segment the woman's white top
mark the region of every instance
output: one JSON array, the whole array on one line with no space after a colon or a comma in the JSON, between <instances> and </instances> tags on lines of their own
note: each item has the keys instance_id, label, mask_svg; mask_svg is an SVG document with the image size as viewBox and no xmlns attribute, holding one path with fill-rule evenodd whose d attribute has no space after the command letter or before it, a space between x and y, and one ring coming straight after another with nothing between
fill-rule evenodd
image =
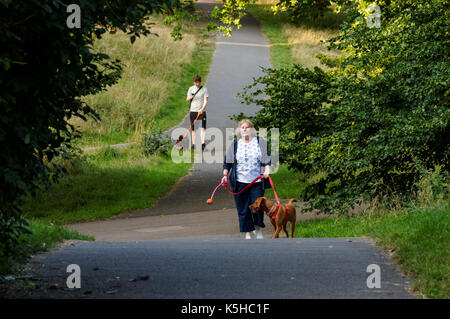
<instances>
[{"instance_id":1,"label":"woman's white top","mask_svg":"<svg viewBox=\"0 0 450 319\"><path fill-rule=\"evenodd\" d=\"M237 176L237 181L243 183L250 183L256 178L261 175L261 158L262 156L260 147L257 140L257 136L253 136L248 143L244 142L242 138L239 139L238 142L236 154L237 166L236 172ZM259 179L258 182L262 182Z\"/></svg>"}]
</instances>

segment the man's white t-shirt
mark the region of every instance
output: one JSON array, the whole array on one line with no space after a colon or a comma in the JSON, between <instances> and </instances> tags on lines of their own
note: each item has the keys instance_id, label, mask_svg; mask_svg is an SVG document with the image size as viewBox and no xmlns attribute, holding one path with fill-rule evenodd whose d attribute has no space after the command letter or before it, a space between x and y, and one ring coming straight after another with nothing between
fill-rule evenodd
<instances>
[{"instance_id":1,"label":"man's white t-shirt","mask_svg":"<svg viewBox=\"0 0 450 319\"><path fill-rule=\"evenodd\" d=\"M206 87L202 87L200 91L197 94L198 89L195 85L190 87L187 93L187 97L192 96L190 95L196 93L195 97L194 98L191 103L190 110L192 112L196 112L200 111L203 106L205 99L208 98L208 93Z\"/></svg>"}]
</instances>

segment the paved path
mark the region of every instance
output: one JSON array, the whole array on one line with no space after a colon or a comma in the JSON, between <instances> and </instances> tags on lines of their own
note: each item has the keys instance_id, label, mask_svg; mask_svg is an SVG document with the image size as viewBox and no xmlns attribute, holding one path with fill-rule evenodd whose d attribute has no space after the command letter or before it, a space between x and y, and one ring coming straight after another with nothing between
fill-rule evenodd
<instances>
[{"instance_id":1,"label":"paved path","mask_svg":"<svg viewBox=\"0 0 450 319\"><path fill-rule=\"evenodd\" d=\"M165 238L169 236L178 237L182 235L189 235L193 236L204 233L211 233L216 235L239 236L234 199L222 188L216 192L213 206L206 205L206 201L221 179L223 155L224 148L213 153L219 159L217 163L207 163L200 160L201 152L197 152L196 157L199 162L194 164L189 175L182 178L174 186L170 192L160 199L153 207L120 215L106 222L82 223L69 225L70 228L93 235L99 240L127 240ZM207 128L218 128L223 134L224 140L227 127L233 131L237 124L228 118L241 112L251 116L258 110L258 106L251 107L241 104L236 95L247 85L252 84L252 78L263 74L260 67L270 67L270 54L267 40L262 33L255 19L249 15L242 20L244 27L239 30L234 30L232 38L224 38L219 35L206 84L209 94L207 110ZM197 3L203 8L209 10L216 4L208 3ZM180 126L186 129L191 125L187 116ZM211 145L207 145L205 154L210 156L212 149ZM178 214L176 218L168 220L167 215ZM272 233L271 229L265 231L268 236ZM192 229L192 224L198 226ZM158 218L149 218L154 215ZM167 216L160 219L161 215ZM159 222L164 220L163 225Z\"/></svg>"},{"instance_id":2,"label":"paved path","mask_svg":"<svg viewBox=\"0 0 450 319\"><path fill-rule=\"evenodd\" d=\"M172 298L176 299L243 298L247 299L282 298L292 299L309 298L412 298L405 289L408 285L407 280L398 274L387 256L364 239L308 239L252 240L213 238L173 239L135 242L87 242L35 257L31 265L35 269L32 274L39 289L16 297L39 298L45 297L60 298ZM68 264L78 264L81 269L81 289L70 289L66 288L67 268ZM378 264L381 268L381 288L368 289L366 282L369 275L366 271L368 264Z\"/></svg>"},{"instance_id":3,"label":"paved path","mask_svg":"<svg viewBox=\"0 0 450 319\"><path fill-rule=\"evenodd\" d=\"M108 242L147 240L178 238L197 238L205 236L219 238L243 238L243 234L239 233L239 229L236 208L224 208L226 209L195 212L152 216L136 217L124 219L114 219L102 221L69 224L67 227L85 234L94 236L97 241L110 241ZM324 217L311 214L297 214L297 221L316 219ZM267 219L265 221L267 227L263 229L263 235L269 239L273 234L273 227Z\"/></svg>"},{"instance_id":4,"label":"paved path","mask_svg":"<svg viewBox=\"0 0 450 319\"><path fill-rule=\"evenodd\" d=\"M223 141L225 149L225 135L227 127L233 131L237 124L228 117L242 112L247 115L253 115L259 108L255 105L251 107L241 104L236 95L246 86L252 83L252 78L263 74L259 67L270 67L270 54L267 40L261 32L257 22L253 17L247 16L242 21L245 26L239 30L234 30L232 38L225 38L220 35L217 36L216 46L207 80L204 84L207 88L209 93L208 105L206 111L208 128L218 128L223 134ZM207 157L212 154L219 160L214 163L205 163L209 160L202 160L202 152L196 152L196 159L199 163L194 164L189 175L182 178L167 195L160 199L153 207L121 215L114 218L121 219L134 217L168 215L231 208L235 207L233 198L221 188L216 194L213 207L206 205L206 201L213 190L220 181L222 172L223 153L224 149L216 150L211 154L212 146L207 144L205 153ZM212 10L217 3L209 3L205 1L196 4L206 10ZM183 122L175 129L184 128L183 135L190 126L190 121L187 115ZM200 145L200 129L201 123L196 123L198 141L196 145ZM207 136L207 140L215 140L214 136ZM117 222L123 225L127 222L121 220ZM178 92L182 95L186 94L188 87L186 91ZM173 128L166 133L171 135ZM125 143L116 145L122 147Z\"/></svg>"},{"instance_id":5,"label":"paved path","mask_svg":"<svg viewBox=\"0 0 450 319\"><path fill-rule=\"evenodd\" d=\"M267 40L262 34L256 21L251 17L247 17L243 19L244 28L234 32L232 38L223 38L220 34L217 38L216 49L214 53L206 84L209 94L208 105L206 109L208 128L218 128L223 134L224 145L226 128L235 129L236 123L228 118L241 112L248 115L253 115L258 108L242 105L236 95L246 86L252 83L252 78L263 74L259 66L270 67L270 54ZM191 174L180 180L169 194L157 202L155 206L149 209L122 216L122 217L170 214L205 211L212 210L205 203L214 188L220 182L222 169L223 150L216 150L215 156L219 159L217 163L212 164L202 163L194 163ZM234 199L224 191L218 191L214 199L214 209L230 208L234 207ZM183 133L191 126L187 116L181 126L185 129ZM197 4L204 8L211 9L216 4L204 3ZM205 154L210 155L211 146L207 145ZM197 152L197 160L202 152ZM196 127L200 127L200 123L196 123ZM197 134L198 139L200 139L199 130Z\"/></svg>"},{"instance_id":6,"label":"paved path","mask_svg":"<svg viewBox=\"0 0 450 319\"><path fill-rule=\"evenodd\" d=\"M274 231L269 223L264 232L266 240L244 240L238 230L236 213L232 197L222 190L216 194L214 206L206 206L205 201L220 179L222 163L214 164L195 164L191 173L180 180L169 194L157 202L155 207L124 215L108 221L72 224L68 227L96 237L97 242L83 242L34 257L26 271L32 275L39 288L34 292L12 291L10 296L40 298L251 298L412 298L407 291L409 283L395 268L390 258L381 250L364 239L266 239ZM227 116L243 112L249 115L252 109L239 103L236 94L256 76L262 74L258 66L269 66L269 47L253 18L247 16L243 21L244 27L228 39L219 38L206 85L210 93L208 111L208 127L234 128L235 124ZM82 272L82 288L73 290L66 288L66 267L70 264L79 264ZM366 270L371 263L381 266L381 288L369 289L366 284L367 275ZM189 127L186 120L182 126ZM202 2L201 6L211 6Z\"/></svg>"}]
</instances>

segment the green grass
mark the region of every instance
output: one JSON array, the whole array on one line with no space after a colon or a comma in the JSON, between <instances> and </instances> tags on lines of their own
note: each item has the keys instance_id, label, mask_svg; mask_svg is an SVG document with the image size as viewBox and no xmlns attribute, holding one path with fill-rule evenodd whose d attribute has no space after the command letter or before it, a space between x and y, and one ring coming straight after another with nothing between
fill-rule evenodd
<instances>
[{"instance_id":1,"label":"green grass","mask_svg":"<svg viewBox=\"0 0 450 319\"><path fill-rule=\"evenodd\" d=\"M186 93L189 87L193 85L193 75L198 74L202 76L202 83L207 85L207 77L212 59L212 55L215 49L215 44L213 43L203 42L200 46L199 44L193 54L193 61L182 65L182 71L177 81L174 81L172 85L168 88L168 97L159 109L155 119L155 126L163 130L166 130L180 123L184 116L190 111L186 99Z\"/></svg>"},{"instance_id":2,"label":"green grass","mask_svg":"<svg viewBox=\"0 0 450 319\"><path fill-rule=\"evenodd\" d=\"M285 165L280 165L278 171L274 174L270 175L274 184L275 189L280 199L299 198L299 195L305 186L300 180L302 174L290 171ZM269 198L274 199L274 194L272 189L267 189L265 192L265 196Z\"/></svg>"},{"instance_id":3,"label":"green grass","mask_svg":"<svg viewBox=\"0 0 450 319\"><path fill-rule=\"evenodd\" d=\"M354 217L340 217L327 219L319 221L312 221L297 223L294 237L352 237L369 236L375 239L377 244L385 249L395 250L394 258L406 274L413 279L413 290L420 295L430 298L450 298L450 201L441 204L423 208L407 208L397 211L390 211L383 213L375 213Z\"/></svg>"},{"instance_id":4,"label":"green grass","mask_svg":"<svg viewBox=\"0 0 450 319\"><path fill-rule=\"evenodd\" d=\"M179 123L187 113L188 109L185 97L188 87L192 85L192 79L194 75L199 74L206 80L215 46L212 37L202 36L202 30L200 26L189 22L184 23L182 31L184 39L180 41L174 41L170 35L171 28L163 24L161 17L153 16L153 20L157 24L151 28L159 37L151 35L137 39L134 44L130 43L128 36L119 32L115 34L106 34L102 39L95 41L95 49L106 53L113 59L118 59L122 62L123 68L122 76L118 83L95 95L85 97L85 101L98 112L102 120L100 122L90 119L86 122L80 119L74 119L73 123L82 131L82 137L74 143L78 146L102 146L132 141L139 142L142 133L150 128L158 127L165 130Z\"/></svg>"},{"instance_id":5,"label":"green grass","mask_svg":"<svg viewBox=\"0 0 450 319\"><path fill-rule=\"evenodd\" d=\"M119 132L115 131L111 128L102 133L98 134L100 133L89 131L83 132L82 137L74 141L74 145L82 148L91 146L102 147L106 147L110 145L131 142L133 141L134 133L130 130Z\"/></svg>"},{"instance_id":6,"label":"green grass","mask_svg":"<svg viewBox=\"0 0 450 319\"><path fill-rule=\"evenodd\" d=\"M283 31L284 20L288 19L286 13L281 13L274 15L270 10L270 6L268 5L252 4L248 6L247 11L258 20L264 33L268 38L271 45L270 53L272 65L276 68L286 66L290 66L293 62L291 54L292 45L288 44L288 36Z\"/></svg>"},{"instance_id":7,"label":"green grass","mask_svg":"<svg viewBox=\"0 0 450 319\"><path fill-rule=\"evenodd\" d=\"M57 224L91 220L105 219L123 212L151 207L157 199L165 194L179 178L187 174L191 164L184 163L180 164L173 163L170 157L159 156L145 157L142 153L140 146L132 146L127 148L118 150L106 147L89 153L69 171L69 175L53 185L53 189L49 191L45 190L39 192L35 198L29 198L23 207L24 217Z\"/></svg>"},{"instance_id":8,"label":"green grass","mask_svg":"<svg viewBox=\"0 0 450 319\"><path fill-rule=\"evenodd\" d=\"M326 69L328 68L321 64L316 55L320 53L335 57L341 54L337 51L330 51L319 41L324 41L338 34L339 26L342 20L342 15L331 12L326 12L323 16L313 19L304 19L295 24L291 23L287 12L281 12L274 15L270 8L270 4L254 4L249 6L248 10L260 23L263 31L268 38L271 46L271 60L273 67L277 68L282 67L288 67L296 63L308 68L320 67Z\"/></svg>"},{"instance_id":9,"label":"green grass","mask_svg":"<svg viewBox=\"0 0 450 319\"><path fill-rule=\"evenodd\" d=\"M25 234L20 237L18 246L14 256L3 256L3 249L0 243L0 274L8 274L18 262L23 262L27 257L30 254L47 251L55 246L60 242L71 239L78 240L88 240L92 242L93 238L89 236L81 235L77 232L57 225L50 225L46 223L35 220L28 220L29 226L25 227L33 234Z\"/></svg>"}]
</instances>

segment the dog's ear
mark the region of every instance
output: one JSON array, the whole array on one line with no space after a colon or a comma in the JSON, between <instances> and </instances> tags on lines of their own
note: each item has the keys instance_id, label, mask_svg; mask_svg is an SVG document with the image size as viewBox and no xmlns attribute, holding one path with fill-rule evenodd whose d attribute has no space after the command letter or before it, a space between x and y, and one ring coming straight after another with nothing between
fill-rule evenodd
<instances>
[{"instance_id":1,"label":"dog's ear","mask_svg":"<svg viewBox=\"0 0 450 319\"><path fill-rule=\"evenodd\" d=\"M254 204L258 209L262 209L264 206L264 197L261 197L257 198L257 199Z\"/></svg>"},{"instance_id":2,"label":"dog's ear","mask_svg":"<svg viewBox=\"0 0 450 319\"><path fill-rule=\"evenodd\" d=\"M260 205L264 205L265 207L265 203L267 199L266 197L262 197L261 200Z\"/></svg>"},{"instance_id":3,"label":"dog's ear","mask_svg":"<svg viewBox=\"0 0 450 319\"><path fill-rule=\"evenodd\" d=\"M254 202L254 203L249 206L250 210L259 208L259 198L257 198Z\"/></svg>"}]
</instances>

